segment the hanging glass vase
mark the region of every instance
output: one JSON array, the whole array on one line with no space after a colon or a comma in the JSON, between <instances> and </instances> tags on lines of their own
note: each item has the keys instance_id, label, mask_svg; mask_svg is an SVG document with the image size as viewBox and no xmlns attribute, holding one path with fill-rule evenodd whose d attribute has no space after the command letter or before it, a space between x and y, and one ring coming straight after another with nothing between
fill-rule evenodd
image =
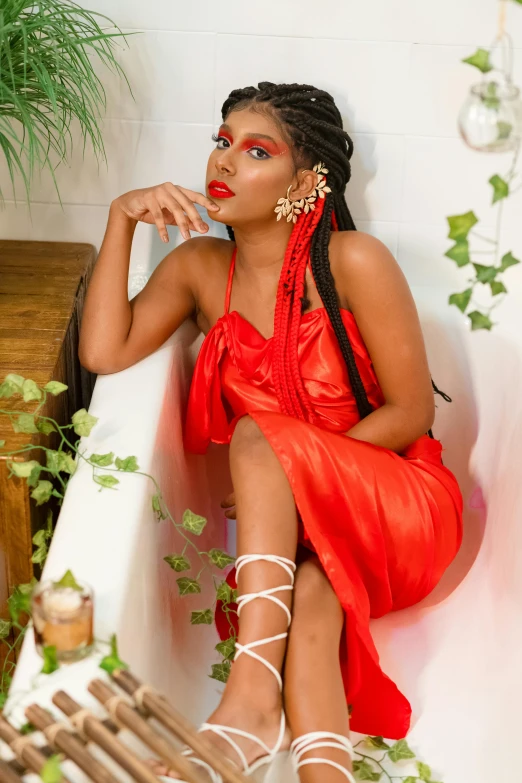
<instances>
[{"instance_id":1,"label":"hanging glass vase","mask_svg":"<svg viewBox=\"0 0 522 783\"><path fill-rule=\"evenodd\" d=\"M461 136L467 145L475 150L487 152L500 152L513 150L519 142L522 135L522 105L519 88L508 81L501 82L491 80L472 85L467 99L462 107L458 117L458 125Z\"/></svg>"},{"instance_id":2,"label":"hanging glass vase","mask_svg":"<svg viewBox=\"0 0 522 783\"><path fill-rule=\"evenodd\" d=\"M487 58L479 66L485 76L482 82L473 85L458 115L458 129L465 143L474 150L488 152L502 152L516 149L522 137L522 102L520 96L520 89L512 82L513 62L513 47L511 38L504 30L505 3L500 4L501 13L498 33L492 44L489 53L480 50ZM491 60L498 46L502 60L501 66L496 68Z\"/></svg>"}]
</instances>

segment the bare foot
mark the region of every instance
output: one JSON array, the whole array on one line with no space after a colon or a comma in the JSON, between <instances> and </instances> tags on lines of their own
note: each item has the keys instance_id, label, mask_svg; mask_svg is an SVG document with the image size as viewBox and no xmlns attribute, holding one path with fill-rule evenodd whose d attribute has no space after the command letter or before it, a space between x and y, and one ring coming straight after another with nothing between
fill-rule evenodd
<instances>
[{"instance_id":1,"label":"bare foot","mask_svg":"<svg viewBox=\"0 0 522 783\"><path fill-rule=\"evenodd\" d=\"M228 707L220 705L206 722L224 725L239 729L253 734L265 743L270 749L274 747L278 737L280 728L281 713L280 709L268 713L261 711L252 706ZM228 735L236 742L243 752L249 765L266 753L262 746L252 740L233 734ZM225 756L242 769L241 759L228 742L209 730L202 732L209 742L219 747ZM157 775L169 776L175 779L180 779L179 774L173 770L169 769L164 763L155 759L151 759L146 762ZM291 739L289 727L287 725L280 750L289 750Z\"/></svg>"}]
</instances>

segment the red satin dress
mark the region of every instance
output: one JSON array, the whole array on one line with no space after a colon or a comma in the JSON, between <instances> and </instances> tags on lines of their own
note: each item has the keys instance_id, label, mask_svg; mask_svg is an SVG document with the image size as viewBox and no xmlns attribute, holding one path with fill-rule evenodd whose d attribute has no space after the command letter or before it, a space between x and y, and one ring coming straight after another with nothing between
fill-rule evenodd
<instances>
[{"instance_id":1,"label":"red satin dress","mask_svg":"<svg viewBox=\"0 0 522 783\"><path fill-rule=\"evenodd\" d=\"M322 306L301 316L298 355L303 384L320 424L312 424L281 413L273 383L271 358L273 338L266 338L237 311L228 312L236 252L234 248L229 273L224 313L205 337L195 364L184 427L184 444L187 451L204 454L210 442L229 444L237 420L248 413L257 423L279 459L292 489L298 514L300 543L317 554L345 612L345 621L339 654L347 703L351 706L350 726L353 731L395 739L405 738L410 726L411 708L410 702L380 667L378 653L370 632L369 620L420 602L436 585L458 552L462 539L462 497L455 475L441 463L442 442L423 434L401 453L344 435L360 419L344 360L326 311ZM352 312L342 308L342 316L369 401L375 409L385 402L370 358ZM221 638L229 637L229 623L218 608L215 619ZM235 586L234 571L227 580Z\"/></svg>"}]
</instances>

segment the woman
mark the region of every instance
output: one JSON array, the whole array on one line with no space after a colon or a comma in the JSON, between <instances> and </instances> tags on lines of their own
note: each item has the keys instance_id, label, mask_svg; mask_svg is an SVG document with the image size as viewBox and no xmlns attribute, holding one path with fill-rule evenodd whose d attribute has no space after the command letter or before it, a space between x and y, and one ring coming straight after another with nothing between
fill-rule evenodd
<instances>
[{"instance_id":1,"label":"woman","mask_svg":"<svg viewBox=\"0 0 522 783\"><path fill-rule=\"evenodd\" d=\"M403 273L384 243L356 230L345 200L353 145L330 94L309 85L264 83L232 92L222 107L223 122L208 162L205 195L169 183L126 193L111 203L108 226L86 298L80 343L81 363L98 373L117 372L155 351L186 318L193 316L205 335L192 379L184 436L185 448L203 454L210 441L229 444L233 495L222 502L236 520L239 623L235 660L219 706L201 728L247 775L265 769L279 751L291 747L294 764L303 783L353 781L349 729L394 739L405 737L410 724L411 705L380 667L368 620L418 602L431 592L458 551L462 540L462 497L455 477L441 462L441 443L432 436L435 384L431 381L417 310ZM154 224L167 242L166 224L177 224L187 241L166 256L136 298L127 302L128 265L134 228L139 220ZM226 225L230 239L190 238L190 230L208 231L194 204L205 207L212 219Z\"/></svg>"}]
</instances>

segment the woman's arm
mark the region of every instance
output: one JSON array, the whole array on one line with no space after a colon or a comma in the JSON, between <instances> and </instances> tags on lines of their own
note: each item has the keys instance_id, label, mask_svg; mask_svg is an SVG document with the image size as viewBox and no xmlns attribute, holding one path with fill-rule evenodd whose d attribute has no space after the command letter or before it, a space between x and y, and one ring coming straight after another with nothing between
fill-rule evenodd
<instances>
[{"instance_id":1,"label":"woman's arm","mask_svg":"<svg viewBox=\"0 0 522 783\"><path fill-rule=\"evenodd\" d=\"M350 437L366 441L400 453L432 426L435 414L434 398L424 341L416 306L406 279L398 263L385 245L373 236L357 231L339 232L336 256L336 285L348 301L370 356L385 399L385 404L360 421L346 433Z\"/></svg>"}]
</instances>

